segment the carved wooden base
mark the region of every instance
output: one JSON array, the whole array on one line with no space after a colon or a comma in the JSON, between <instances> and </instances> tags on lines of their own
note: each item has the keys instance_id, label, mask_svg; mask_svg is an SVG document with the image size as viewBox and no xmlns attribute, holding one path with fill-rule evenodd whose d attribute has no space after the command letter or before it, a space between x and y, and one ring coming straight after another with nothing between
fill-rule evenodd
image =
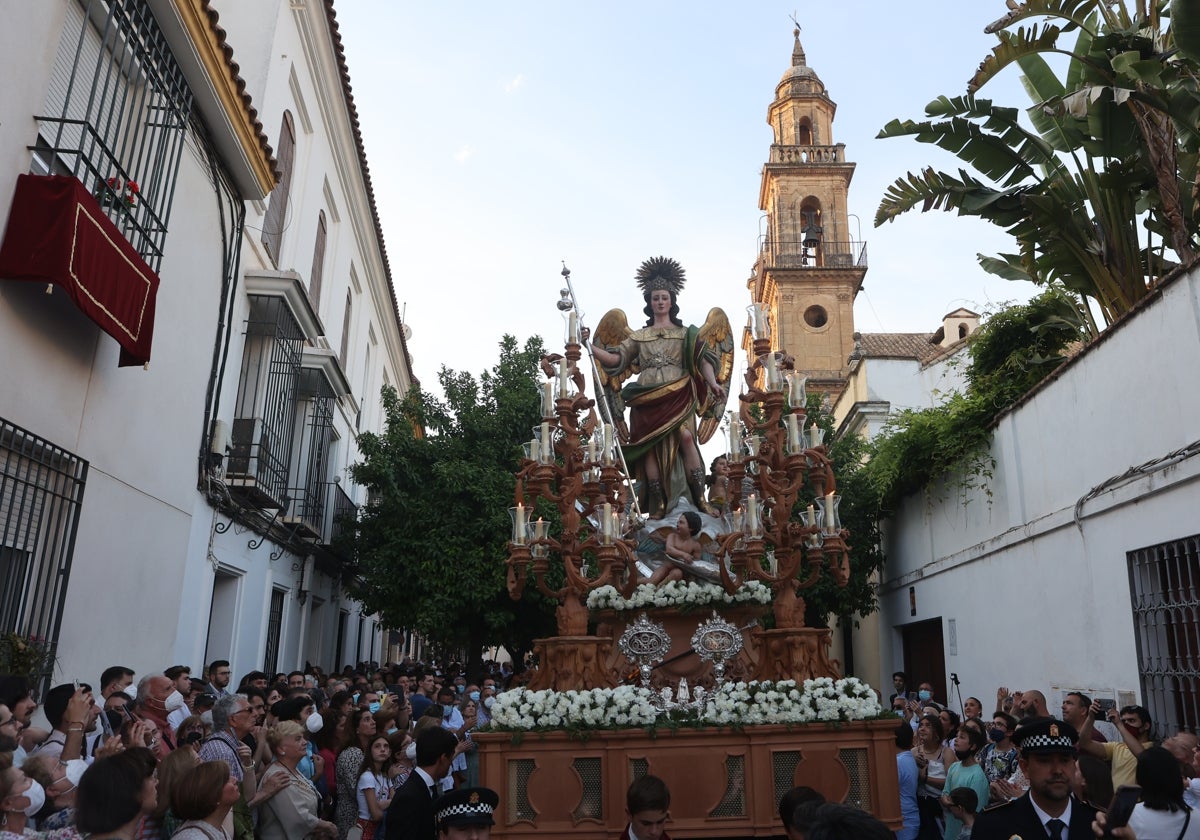
<instances>
[{"instance_id":1,"label":"carved wooden base","mask_svg":"<svg viewBox=\"0 0 1200 840\"><path fill-rule=\"evenodd\" d=\"M786 628L769 630L757 630L752 633L757 651L757 668L754 679L772 681L792 679L799 681L822 677L840 678L840 662L829 659L829 651L832 641L831 630L818 628Z\"/></svg>"},{"instance_id":2,"label":"carved wooden base","mask_svg":"<svg viewBox=\"0 0 1200 840\"><path fill-rule=\"evenodd\" d=\"M607 666L613 648L612 639L596 636L562 636L535 640L533 650L539 664L538 668L532 670L528 688L532 690L552 689L557 691L576 690L618 686L620 682L617 675Z\"/></svg>"}]
</instances>

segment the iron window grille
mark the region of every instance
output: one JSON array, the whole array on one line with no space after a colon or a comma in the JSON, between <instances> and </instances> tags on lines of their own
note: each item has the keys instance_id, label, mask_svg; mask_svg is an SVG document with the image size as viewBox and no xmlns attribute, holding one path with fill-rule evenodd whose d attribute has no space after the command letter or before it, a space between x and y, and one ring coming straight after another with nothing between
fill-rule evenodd
<instances>
[{"instance_id":1,"label":"iron window grille","mask_svg":"<svg viewBox=\"0 0 1200 840\"><path fill-rule=\"evenodd\" d=\"M1159 733L1195 729L1200 723L1200 534L1127 553L1142 696Z\"/></svg>"},{"instance_id":2,"label":"iron window grille","mask_svg":"<svg viewBox=\"0 0 1200 840\"><path fill-rule=\"evenodd\" d=\"M287 590L272 589L267 634L264 655L264 672L272 675L277 672L285 594Z\"/></svg>"},{"instance_id":3,"label":"iron window grille","mask_svg":"<svg viewBox=\"0 0 1200 840\"><path fill-rule=\"evenodd\" d=\"M231 437L231 448L225 481L230 490L259 508L286 508L295 425L297 387L305 338L285 300L274 296L251 295L245 345Z\"/></svg>"},{"instance_id":4,"label":"iron window grille","mask_svg":"<svg viewBox=\"0 0 1200 840\"><path fill-rule=\"evenodd\" d=\"M40 174L69 174L79 179L95 195L111 219L155 272L159 270L193 96L148 4L141 0L69 0L43 115L37 116L38 138L33 148L33 172Z\"/></svg>"},{"instance_id":5,"label":"iron window grille","mask_svg":"<svg viewBox=\"0 0 1200 840\"><path fill-rule=\"evenodd\" d=\"M81 505L88 471L88 462L22 428L0 419L0 631L41 638L53 650L60 629L67 586L69 581Z\"/></svg>"},{"instance_id":6,"label":"iron window grille","mask_svg":"<svg viewBox=\"0 0 1200 840\"><path fill-rule=\"evenodd\" d=\"M324 536L330 454L333 432L334 393L323 373L317 369L305 368L300 371L297 387L296 425L297 433L291 472L294 481L289 489L291 506L286 520L307 537L318 538Z\"/></svg>"}]
</instances>

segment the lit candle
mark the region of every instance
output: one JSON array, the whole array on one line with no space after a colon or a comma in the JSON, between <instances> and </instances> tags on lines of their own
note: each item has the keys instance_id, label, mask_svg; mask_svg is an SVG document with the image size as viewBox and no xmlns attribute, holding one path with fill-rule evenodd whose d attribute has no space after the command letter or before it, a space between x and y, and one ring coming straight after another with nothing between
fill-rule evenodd
<instances>
[{"instance_id":1,"label":"lit candle","mask_svg":"<svg viewBox=\"0 0 1200 840\"><path fill-rule=\"evenodd\" d=\"M605 464L611 463L613 455L613 428L612 424L606 423L603 428L603 459Z\"/></svg>"},{"instance_id":2,"label":"lit candle","mask_svg":"<svg viewBox=\"0 0 1200 840\"><path fill-rule=\"evenodd\" d=\"M741 446L740 425L737 412L731 411L728 413L730 425L730 429L729 433L730 441L729 452L732 460L736 461L740 461Z\"/></svg>"},{"instance_id":3,"label":"lit candle","mask_svg":"<svg viewBox=\"0 0 1200 840\"><path fill-rule=\"evenodd\" d=\"M555 413L555 404L553 390L553 383L548 380L543 383L543 417L552 417Z\"/></svg>"},{"instance_id":4,"label":"lit candle","mask_svg":"<svg viewBox=\"0 0 1200 840\"><path fill-rule=\"evenodd\" d=\"M543 422L540 427L541 431L541 447L542 461L547 462L551 461L551 440L549 422Z\"/></svg>"},{"instance_id":5,"label":"lit candle","mask_svg":"<svg viewBox=\"0 0 1200 840\"><path fill-rule=\"evenodd\" d=\"M597 460L597 442L594 435L588 439L587 458L588 462L594 464Z\"/></svg>"},{"instance_id":6,"label":"lit candle","mask_svg":"<svg viewBox=\"0 0 1200 840\"><path fill-rule=\"evenodd\" d=\"M758 500L755 494L751 493L747 499L747 508L746 527L748 532L753 536L757 535L758 525Z\"/></svg>"},{"instance_id":7,"label":"lit candle","mask_svg":"<svg viewBox=\"0 0 1200 840\"><path fill-rule=\"evenodd\" d=\"M523 503L518 503L514 528L513 542L517 544L524 544L525 540L525 515Z\"/></svg>"},{"instance_id":8,"label":"lit candle","mask_svg":"<svg viewBox=\"0 0 1200 840\"><path fill-rule=\"evenodd\" d=\"M535 524L534 531L534 537L538 540L544 539L546 534L546 529L544 519L540 517Z\"/></svg>"},{"instance_id":9,"label":"lit candle","mask_svg":"<svg viewBox=\"0 0 1200 840\"><path fill-rule=\"evenodd\" d=\"M789 452L794 454L799 452L802 448L800 442L800 432L798 420L795 414L788 413L785 417L787 431Z\"/></svg>"},{"instance_id":10,"label":"lit candle","mask_svg":"<svg viewBox=\"0 0 1200 840\"><path fill-rule=\"evenodd\" d=\"M774 351L766 354L766 382L768 390L774 390L778 381L778 373L777 362Z\"/></svg>"},{"instance_id":11,"label":"lit candle","mask_svg":"<svg viewBox=\"0 0 1200 840\"><path fill-rule=\"evenodd\" d=\"M825 525L826 529L831 530L835 528L835 518L834 493L831 492L825 496Z\"/></svg>"},{"instance_id":12,"label":"lit candle","mask_svg":"<svg viewBox=\"0 0 1200 840\"><path fill-rule=\"evenodd\" d=\"M814 421L809 428L809 449L815 449L821 444L821 431Z\"/></svg>"},{"instance_id":13,"label":"lit candle","mask_svg":"<svg viewBox=\"0 0 1200 840\"><path fill-rule=\"evenodd\" d=\"M559 362L559 397L564 398L568 396L568 380L569 366L567 360L564 359Z\"/></svg>"},{"instance_id":14,"label":"lit candle","mask_svg":"<svg viewBox=\"0 0 1200 840\"><path fill-rule=\"evenodd\" d=\"M613 511L610 520L610 532L613 539L619 538L621 534L621 531L619 519L619 515L617 511Z\"/></svg>"},{"instance_id":15,"label":"lit candle","mask_svg":"<svg viewBox=\"0 0 1200 840\"><path fill-rule=\"evenodd\" d=\"M603 505L600 521L600 530L601 542L604 544L610 544L612 537L612 504L606 501Z\"/></svg>"},{"instance_id":16,"label":"lit candle","mask_svg":"<svg viewBox=\"0 0 1200 840\"><path fill-rule=\"evenodd\" d=\"M812 503L807 506L807 522L809 527L813 527L816 523L815 507Z\"/></svg>"},{"instance_id":17,"label":"lit candle","mask_svg":"<svg viewBox=\"0 0 1200 840\"><path fill-rule=\"evenodd\" d=\"M572 310L569 316L568 343L575 344L579 343L580 334L579 329L578 315L576 311Z\"/></svg>"}]
</instances>

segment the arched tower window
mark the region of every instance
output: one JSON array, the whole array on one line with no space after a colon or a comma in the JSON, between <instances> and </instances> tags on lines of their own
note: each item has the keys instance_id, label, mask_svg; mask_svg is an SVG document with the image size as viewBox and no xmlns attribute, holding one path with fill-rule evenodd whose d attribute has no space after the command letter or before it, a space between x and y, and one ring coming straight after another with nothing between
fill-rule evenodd
<instances>
[{"instance_id":1,"label":"arched tower window","mask_svg":"<svg viewBox=\"0 0 1200 840\"><path fill-rule=\"evenodd\" d=\"M808 196L801 203L799 218L799 229L795 238L803 256L803 264L822 264L821 247L823 235L821 202L814 196Z\"/></svg>"},{"instance_id":2,"label":"arched tower window","mask_svg":"<svg viewBox=\"0 0 1200 840\"><path fill-rule=\"evenodd\" d=\"M795 144L802 146L812 145L812 134L811 121L806 116L797 122Z\"/></svg>"},{"instance_id":3,"label":"arched tower window","mask_svg":"<svg viewBox=\"0 0 1200 840\"><path fill-rule=\"evenodd\" d=\"M964 323L960 323L958 326L958 336L959 340L965 339L968 335L968 326Z\"/></svg>"}]
</instances>

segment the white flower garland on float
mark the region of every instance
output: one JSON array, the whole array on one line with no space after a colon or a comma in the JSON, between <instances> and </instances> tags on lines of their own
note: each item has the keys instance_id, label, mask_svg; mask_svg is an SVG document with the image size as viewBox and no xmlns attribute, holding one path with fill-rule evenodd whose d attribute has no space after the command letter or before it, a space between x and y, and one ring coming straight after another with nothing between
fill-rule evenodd
<instances>
[{"instance_id":1,"label":"white flower garland on float","mask_svg":"<svg viewBox=\"0 0 1200 840\"><path fill-rule=\"evenodd\" d=\"M797 682L793 680L726 683L709 694L701 711L672 711L664 720L651 703L651 691L637 686L566 691L515 689L499 694L492 709L492 728L500 730L585 730L651 727L668 721L673 726L714 726L783 725L848 722L879 717L884 711L873 688L853 676L836 680L825 677Z\"/></svg>"},{"instance_id":2,"label":"white flower garland on float","mask_svg":"<svg viewBox=\"0 0 1200 840\"><path fill-rule=\"evenodd\" d=\"M617 589L610 585L599 587L588 594L587 607L592 610L608 609L622 611L660 607L699 608L711 605L756 604L770 604L773 597L771 589L760 581L747 581L732 596L720 586L691 580L687 581L670 581L657 585L647 583L638 585L629 599L623 598Z\"/></svg>"}]
</instances>

